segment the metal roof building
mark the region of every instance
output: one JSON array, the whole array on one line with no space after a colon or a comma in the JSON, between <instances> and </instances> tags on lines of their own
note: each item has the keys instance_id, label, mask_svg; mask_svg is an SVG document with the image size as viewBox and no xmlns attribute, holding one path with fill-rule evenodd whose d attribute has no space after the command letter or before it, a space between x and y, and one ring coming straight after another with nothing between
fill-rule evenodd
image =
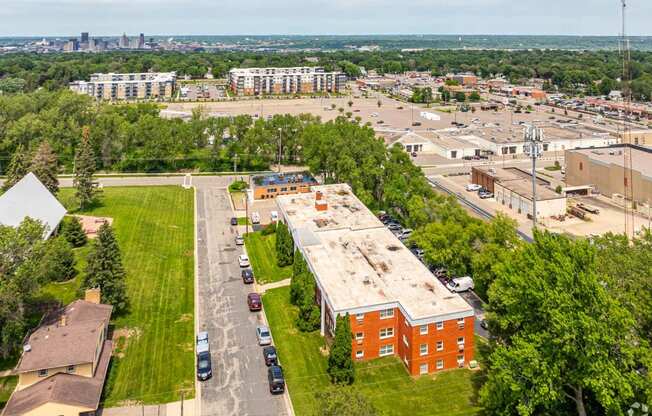
<instances>
[{"instance_id":1,"label":"metal roof building","mask_svg":"<svg viewBox=\"0 0 652 416\"><path fill-rule=\"evenodd\" d=\"M27 217L38 220L45 225L46 229L44 236L45 239L49 238L52 233L57 227L66 213L66 210L60 202L49 191L34 174L30 172L0 197L0 225L16 227Z\"/></svg>"}]
</instances>

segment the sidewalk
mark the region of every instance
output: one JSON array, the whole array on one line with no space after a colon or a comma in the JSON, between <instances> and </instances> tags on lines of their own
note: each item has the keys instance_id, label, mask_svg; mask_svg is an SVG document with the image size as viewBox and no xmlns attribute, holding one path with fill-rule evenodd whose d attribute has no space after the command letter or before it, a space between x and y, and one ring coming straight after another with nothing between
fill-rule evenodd
<instances>
[{"instance_id":1,"label":"sidewalk","mask_svg":"<svg viewBox=\"0 0 652 416\"><path fill-rule=\"evenodd\" d=\"M282 287L289 286L291 283L291 278L289 278L276 282L270 283L262 285L257 285L258 292L261 294L269 290Z\"/></svg>"},{"instance_id":2,"label":"sidewalk","mask_svg":"<svg viewBox=\"0 0 652 416\"><path fill-rule=\"evenodd\" d=\"M180 401L165 404L155 405L143 405L107 408L98 411L98 416L195 416L195 399L183 400L183 412L182 410Z\"/></svg>"}]
</instances>

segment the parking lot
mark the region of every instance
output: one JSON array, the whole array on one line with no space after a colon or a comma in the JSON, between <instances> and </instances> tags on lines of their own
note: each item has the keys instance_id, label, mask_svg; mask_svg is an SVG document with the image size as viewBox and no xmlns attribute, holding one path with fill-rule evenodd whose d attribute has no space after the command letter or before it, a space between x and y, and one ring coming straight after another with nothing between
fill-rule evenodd
<instances>
[{"instance_id":1,"label":"parking lot","mask_svg":"<svg viewBox=\"0 0 652 416\"><path fill-rule=\"evenodd\" d=\"M225 98L225 90L223 86L216 85L215 83L190 83L186 84L181 84L179 91L179 100L190 101L216 100Z\"/></svg>"}]
</instances>

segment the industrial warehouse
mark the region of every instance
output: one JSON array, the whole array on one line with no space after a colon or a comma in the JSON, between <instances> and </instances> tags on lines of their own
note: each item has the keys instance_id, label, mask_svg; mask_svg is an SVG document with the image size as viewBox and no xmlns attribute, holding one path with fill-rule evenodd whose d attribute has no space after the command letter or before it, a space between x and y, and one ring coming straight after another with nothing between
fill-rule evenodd
<instances>
[{"instance_id":1,"label":"industrial warehouse","mask_svg":"<svg viewBox=\"0 0 652 416\"><path fill-rule=\"evenodd\" d=\"M474 309L457 294L449 292L430 272L376 217L353 193L347 184L313 186L310 193L277 196L276 200L283 220L288 226L316 281L316 297L321 307L321 334L333 335L337 316L349 314L354 335L352 353L354 360L367 360L390 355L396 355L403 361L411 375L427 374L440 370L467 366L473 358Z\"/></svg>"}]
</instances>

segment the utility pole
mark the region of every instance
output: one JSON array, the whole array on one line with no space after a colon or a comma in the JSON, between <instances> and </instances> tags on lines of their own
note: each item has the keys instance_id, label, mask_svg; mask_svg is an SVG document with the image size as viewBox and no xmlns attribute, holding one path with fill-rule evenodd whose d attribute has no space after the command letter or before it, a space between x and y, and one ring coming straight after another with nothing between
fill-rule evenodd
<instances>
[{"instance_id":1,"label":"utility pole","mask_svg":"<svg viewBox=\"0 0 652 416\"><path fill-rule=\"evenodd\" d=\"M282 128L278 127L279 136L278 155L278 171L280 174L281 170L281 166L282 150Z\"/></svg>"},{"instance_id":2,"label":"utility pole","mask_svg":"<svg viewBox=\"0 0 652 416\"><path fill-rule=\"evenodd\" d=\"M543 134L542 129L532 125L528 125L525 130L524 137L526 142L525 147L526 152L532 160L532 206L533 204L532 214L533 228L536 228L537 224L537 214L536 203L537 199L536 192L536 160L542 156L542 148Z\"/></svg>"},{"instance_id":3,"label":"utility pole","mask_svg":"<svg viewBox=\"0 0 652 416\"><path fill-rule=\"evenodd\" d=\"M234 168L234 173L237 172L237 166L238 158L238 154L236 153L233 158Z\"/></svg>"}]
</instances>

